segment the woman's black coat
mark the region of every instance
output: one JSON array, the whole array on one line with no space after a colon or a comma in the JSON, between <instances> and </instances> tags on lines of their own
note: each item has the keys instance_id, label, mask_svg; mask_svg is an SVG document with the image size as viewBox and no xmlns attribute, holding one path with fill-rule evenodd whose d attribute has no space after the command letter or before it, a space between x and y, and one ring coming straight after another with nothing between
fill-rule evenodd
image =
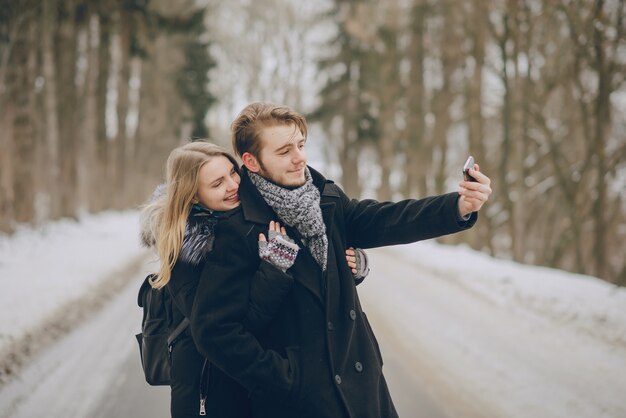
<instances>
[{"instance_id":1,"label":"woman's black coat","mask_svg":"<svg viewBox=\"0 0 626 418\"><path fill-rule=\"evenodd\" d=\"M452 233L469 228L475 223L477 215L473 213L469 221L459 221L457 204L458 194L454 193L418 200L407 200L397 203L380 203L373 200L350 200L339 187L311 169L314 183L321 191L321 207L329 242L327 271L323 273L314 259L299 239L298 232L288 227L288 235L295 238L301 248L294 265L289 270L295 282L276 316L264 331L255 336L245 330L244 321L248 304L250 283L259 265L257 238L277 216L265 202L252 184L244 168L239 191L241 202L240 209L232 211L217 226L215 248L204 268L198 287L191 317L191 330L200 352L244 386L251 394L252 416L273 418L314 417L344 418L397 417L382 371L383 362L376 339L362 310L351 273L344 260L344 249L349 246L367 248L407 243Z\"/></svg>"},{"instance_id":2,"label":"woman's black coat","mask_svg":"<svg viewBox=\"0 0 626 418\"><path fill-rule=\"evenodd\" d=\"M201 385L208 385L204 388L206 417L211 418L248 418L250 414L250 404L247 391L217 368L209 363L205 364L205 358L198 352L188 327L172 346L171 359L171 417L176 418L198 417L200 412L200 397ZM186 317L190 317L196 287L206 259L212 248L212 231L215 220L202 211L193 211L189 217L182 251L172 271L172 275L167 287L174 302L171 308L171 319L170 328L174 328ZM294 278L266 262L261 262L251 285L250 299L244 321L247 330L256 334L265 327L276 313L285 296L290 291ZM201 375L204 366L205 372Z\"/></svg>"}]
</instances>

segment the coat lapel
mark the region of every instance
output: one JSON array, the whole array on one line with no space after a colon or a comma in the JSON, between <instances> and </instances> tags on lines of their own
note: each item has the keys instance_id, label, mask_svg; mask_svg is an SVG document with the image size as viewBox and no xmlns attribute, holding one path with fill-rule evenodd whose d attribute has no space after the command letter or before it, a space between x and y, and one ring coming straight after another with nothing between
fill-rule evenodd
<instances>
[{"instance_id":1,"label":"coat lapel","mask_svg":"<svg viewBox=\"0 0 626 418\"><path fill-rule=\"evenodd\" d=\"M297 231L293 228L287 227L288 235L295 240L301 249L298 253L295 263L289 270L297 282L314 294L319 303L324 305L321 286L322 282L322 271L308 249L303 244ZM251 181L245 168L242 168L241 179L239 194L244 217L247 221L257 223L265 229L271 220L279 220L278 216L265 201Z\"/></svg>"},{"instance_id":2,"label":"coat lapel","mask_svg":"<svg viewBox=\"0 0 626 418\"><path fill-rule=\"evenodd\" d=\"M332 231L334 226L334 215L336 204L333 202L321 203L321 208L322 214L326 229L326 234L329 240L331 236L330 231Z\"/></svg>"},{"instance_id":3,"label":"coat lapel","mask_svg":"<svg viewBox=\"0 0 626 418\"><path fill-rule=\"evenodd\" d=\"M242 168L241 175L241 181L238 193L240 198L241 206L245 220L263 225L267 227L270 221L279 219L278 217L269 205L267 204L251 181L245 168Z\"/></svg>"}]
</instances>

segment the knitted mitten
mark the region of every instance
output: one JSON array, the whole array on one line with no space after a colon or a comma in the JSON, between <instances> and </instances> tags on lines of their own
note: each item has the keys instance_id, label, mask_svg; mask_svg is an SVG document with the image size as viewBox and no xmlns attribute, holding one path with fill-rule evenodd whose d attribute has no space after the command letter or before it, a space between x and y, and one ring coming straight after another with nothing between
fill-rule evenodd
<instances>
[{"instance_id":1,"label":"knitted mitten","mask_svg":"<svg viewBox=\"0 0 626 418\"><path fill-rule=\"evenodd\" d=\"M284 272L294 264L299 248L295 242L286 235L281 234L275 231L271 230L269 232L268 241L258 241L260 258L270 263Z\"/></svg>"},{"instance_id":2,"label":"knitted mitten","mask_svg":"<svg viewBox=\"0 0 626 418\"><path fill-rule=\"evenodd\" d=\"M359 280L364 278L368 275L370 270L367 256L364 250L360 248L354 249L356 261L356 268L357 272L353 274L355 280Z\"/></svg>"}]
</instances>

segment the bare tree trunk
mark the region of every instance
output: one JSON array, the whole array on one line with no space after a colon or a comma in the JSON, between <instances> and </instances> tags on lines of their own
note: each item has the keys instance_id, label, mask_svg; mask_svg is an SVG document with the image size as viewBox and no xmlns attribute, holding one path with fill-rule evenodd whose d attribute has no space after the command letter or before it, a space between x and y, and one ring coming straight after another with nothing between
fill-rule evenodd
<instances>
[{"instance_id":1,"label":"bare tree trunk","mask_svg":"<svg viewBox=\"0 0 626 418\"><path fill-rule=\"evenodd\" d=\"M126 155L127 175L130 186L126 186L129 194L128 197L127 205L135 206L140 204L146 200L143 194L143 182L139 180L147 175L141 170L138 163L143 156L139 154L138 143L137 128L141 88L142 61L139 56L134 56L131 60L131 76L132 83L130 84L128 113L132 120L128 121L127 142Z\"/></svg>"},{"instance_id":2,"label":"bare tree trunk","mask_svg":"<svg viewBox=\"0 0 626 418\"><path fill-rule=\"evenodd\" d=\"M158 89L154 87L157 82L156 69L152 60L147 60L142 66L141 80L142 84L141 95L139 105L139 119L137 135L137 143L138 153L143 156L138 162L140 170L144 173L150 173L142 178L146 179L163 178L165 173L162 172L163 160L159 163L159 155L166 157L165 150L159 150L163 139L157 136L160 126L162 116L158 111ZM144 197L148 198L150 194L150 188L156 184L142 183ZM160 140L154 141L155 137Z\"/></svg>"},{"instance_id":3,"label":"bare tree trunk","mask_svg":"<svg viewBox=\"0 0 626 418\"><path fill-rule=\"evenodd\" d=\"M82 211L89 207L88 201L89 189L89 179L92 173L88 158L87 149L86 126L88 118L87 113L88 78L91 71L89 55L90 49L90 17L91 11L84 2L80 1L77 5L76 9L75 26L76 48L76 71L75 76L76 112L75 116L76 122L76 164L77 182L75 195L76 209Z\"/></svg>"},{"instance_id":4,"label":"bare tree trunk","mask_svg":"<svg viewBox=\"0 0 626 418\"><path fill-rule=\"evenodd\" d=\"M442 72L442 87L433 93L433 112L435 116L432 145L430 149L425 150L433 158L436 149L440 157L437 167L432 170L435 174L435 188L434 193L439 194L444 193L448 170L447 162L448 142L448 131L452 123L450 109L455 98L452 75L462 64L463 52L460 48L463 38L456 33L457 29L462 23L458 8L444 3L442 4L443 24L440 49ZM459 171L456 177L460 179Z\"/></svg>"},{"instance_id":5,"label":"bare tree trunk","mask_svg":"<svg viewBox=\"0 0 626 418\"><path fill-rule=\"evenodd\" d=\"M398 0L388 2L385 22L379 32L384 48L381 59L380 68L380 80L386 80L385 84L379 82L376 91L380 106L379 123L381 127L381 135L378 139L378 149L381 172L381 181L378 196L379 200L384 201L391 200L393 192L390 180L391 173L395 165L395 156L399 139L399 130L396 124L399 101L402 89L399 68L400 56L398 42L398 37L400 29L399 10Z\"/></svg>"},{"instance_id":6,"label":"bare tree trunk","mask_svg":"<svg viewBox=\"0 0 626 418\"><path fill-rule=\"evenodd\" d=\"M0 198L0 232L12 233L15 218L14 205L15 196L13 187L15 170L13 166L15 150L14 135L15 103L12 96L12 82L13 76L10 65L12 54L18 31L26 17L11 10L1 23L4 27L5 38L0 40L0 151Z\"/></svg>"},{"instance_id":7,"label":"bare tree trunk","mask_svg":"<svg viewBox=\"0 0 626 418\"><path fill-rule=\"evenodd\" d=\"M32 25L19 32L13 54L12 67L14 73L13 80L15 87L13 94L16 105L16 111L13 123L14 127L15 159L14 169L15 173L13 185L15 193L15 218L17 222L31 222L35 220L35 155L34 151L36 134L35 129L36 105L33 88L37 73L37 63L36 59L37 49L35 39L35 27Z\"/></svg>"},{"instance_id":8,"label":"bare tree trunk","mask_svg":"<svg viewBox=\"0 0 626 418\"><path fill-rule=\"evenodd\" d=\"M593 137L593 151L596 159L597 171L596 178L595 197L593 201L594 233L594 245L593 249L594 261L594 273L601 278L608 279L606 236L606 210L607 190L606 185L607 173L605 147L608 129L610 125L610 99L612 74L609 69L606 60L604 48L605 38L599 25L594 25L593 35L593 47L595 54L595 65L597 73L598 89L594 105L595 121ZM600 21L600 15L604 13L604 0L597 0L595 4L594 17L594 22Z\"/></svg>"},{"instance_id":9,"label":"bare tree trunk","mask_svg":"<svg viewBox=\"0 0 626 418\"><path fill-rule=\"evenodd\" d=\"M117 210L125 207L129 194L127 188L129 185L127 177L128 165L130 162L127 155L127 130L126 119L128 115L129 101L130 63L131 36L130 29L130 22L122 15L118 26L119 40L119 59L117 79L117 120L118 124L117 133L115 140L115 151L114 155L115 163L115 186L114 197Z\"/></svg>"},{"instance_id":10,"label":"bare tree trunk","mask_svg":"<svg viewBox=\"0 0 626 418\"><path fill-rule=\"evenodd\" d=\"M621 268L616 276L616 278L614 281L615 284L619 286L626 286L626 262L624 262Z\"/></svg>"},{"instance_id":11,"label":"bare tree trunk","mask_svg":"<svg viewBox=\"0 0 626 418\"><path fill-rule=\"evenodd\" d=\"M534 115L540 129L544 131L548 144L548 160L554 171L554 175L558 186L558 190L562 193L563 199L562 205L558 206L558 209L565 209L570 221L570 228L573 238L572 242L575 247L574 251L576 255L575 260L576 266L576 271L581 273L585 271L582 245L584 241L581 236L581 227L584 223L586 215L577 204L577 196L578 186L569 179L568 173L569 167L562 167L563 154L560 148L560 138L551 131L543 114L536 114ZM546 255L554 251L550 248L547 248L543 251L536 251L545 256L547 260L556 260L556 256L548 257Z\"/></svg>"},{"instance_id":12,"label":"bare tree trunk","mask_svg":"<svg viewBox=\"0 0 626 418\"><path fill-rule=\"evenodd\" d=\"M4 110L3 106L8 100L8 93L10 85L7 81L10 70L10 62L15 45L20 31L24 30L23 26L28 23L30 18L34 15L35 10L25 10L27 5L19 2L11 5L2 5L7 8L6 15L2 16L3 20L0 22L7 27L3 28L4 36L0 41L0 115Z\"/></svg>"},{"instance_id":13,"label":"bare tree trunk","mask_svg":"<svg viewBox=\"0 0 626 418\"><path fill-rule=\"evenodd\" d=\"M85 190L84 191L85 204L88 211L93 211L95 196L100 190L94 188L100 173L100 162L96 153L96 145L98 142L98 123L99 119L98 110L98 83L100 75L100 66L99 62L100 54L100 42L99 17L95 12L87 18L89 22L87 31L88 35L87 56L87 60L88 66L85 79L84 98L84 117L82 127L82 148L81 162L84 168L80 170L86 175L81 181Z\"/></svg>"},{"instance_id":14,"label":"bare tree trunk","mask_svg":"<svg viewBox=\"0 0 626 418\"><path fill-rule=\"evenodd\" d=\"M498 45L500 50L502 61L502 71L500 75L501 80L504 86L504 101L502 111L502 141L500 159L498 172L499 174L498 183L500 191L501 202L508 216L507 228L510 239L510 253L516 261L521 261L516 258L518 255L517 246L518 238L516 234L514 205L509 183L512 174L510 159L514 157L513 118L514 88L511 84L509 69L509 55L507 49L507 45L512 41L509 11L505 9L502 19L502 24L504 32L498 36Z\"/></svg>"},{"instance_id":15,"label":"bare tree trunk","mask_svg":"<svg viewBox=\"0 0 626 418\"><path fill-rule=\"evenodd\" d=\"M15 109L12 101L6 100L3 110L0 114L0 149L3 149L0 153L0 232L5 232L9 233L13 231L13 222L15 218L15 198L13 185L15 172L13 155L15 154L14 145L14 132L13 122L15 118Z\"/></svg>"},{"instance_id":16,"label":"bare tree trunk","mask_svg":"<svg viewBox=\"0 0 626 418\"><path fill-rule=\"evenodd\" d=\"M185 115L181 110L182 105L172 90L172 86L166 84L161 81L174 64L179 63L180 57L172 54L168 40L163 37L158 37L150 42L148 53L149 59L145 61L142 66L141 80L142 86L139 107L139 120L137 136L137 148L143 157L138 163L146 182L142 185L145 198L149 196L155 180L164 177L163 169L164 162L172 148L180 144L181 139L178 130Z\"/></svg>"},{"instance_id":17,"label":"bare tree trunk","mask_svg":"<svg viewBox=\"0 0 626 418\"><path fill-rule=\"evenodd\" d=\"M63 186L60 190L60 212L62 216L76 217L78 180L77 175L77 135L76 131L77 121L76 113L77 97L75 82L77 49L76 12L75 0L67 0L59 5L59 18L56 45L57 67L56 72L59 77L59 86L63 92L59 97L59 113L60 117L59 124L60 139L59 143L60 169L60 181Z\"/></svg>"},{"instance_id":18,"label":"bare tree trunk","mask_svg":"<svg viewBox=\"0 0 626 418\"><path fill-rule=\"evenodd\" d=\"M524 262L525 258L524 239L525 220L524 215L524 163L526 151L526 141L524 121L524 101L528 93L525 89L524 76L519 57L524 43L521 32L524 26L521 21L522 15L520 8L521 2L512 2L507 5L510 11L510 35L513 45L512 61L514 62L514 76L512 80L511 113L511 134L512 142L511 146L512 154L510 158L510 167L513 177L510 181L511 185L511 209L512 217L510 226L514 240L512 247L512 258L519 262ZM530 62L526 65L530 67Z\"/></svg>"},{"instance_id":19,"label":"bare tree trunk","mask_svg":"<svg viewBox=\"0 0 626 418\"><path fill-rule=\"evenodd\" d=\"M450 76L451 70L444 67L443 71L444 83L441 89L436 92L433 98L433 112L435 115L435 122L433 130L433 148L438 148L441 158L434 173L435 175L435 194L440 194L444 192L447 175L447 170L446 157L448 146L448 130L451 124L451 119L449 111L450 106L454 98L450 90ZM460 170L458 174L459 180L461 177ZM433 156L432 150L428 155Z\"/></svg>"},{"instance_id":20,"label":"bare tree trunk","mask_svg":"<svg viewBox=\"0 0 626 418\"><path fill-rule=\"evenodd\" d=\"M471 35L472 45L471 54L473 69L467 86L466 97L469 151L473 155L483 171L490 173L491 168L495 168L491 177L496 176L495 165L491 163L492 155L485 152L484 138L485 134L484 119L482 111L483 101L483 72L485 60L485 46L487 42L487 18L488 12L482 0L476 0L471 3L471 17L468 30ZM490 218L483 215L480 228L476 230L477 238L470 235L470 239L475 248L480 242L480 246L488 248L491 254L495 254L495 249L493 241L495 232Z\"/></svg>"},{"instance_id":21,"label":"bare tree trunk","mask_svg":"<svg viewBox=\"0 0 626 418\"><path fill-rule=\"evenodd\" d=\"M109 140L107 134L107 119L106 121L108 85L110 75L112 24L110 15L113 10L104 10L100 13L99 42L97 64L98 65L95 107L93 114L96 132L95 142L95 165L92 169L91 185L89 189L90 193L90 207L93 212L98 212L110 208L111 189L110 185L111 179L108 172L109 162Z\"/></svg>"},{"instance_id":22,"label":"bare tree trunk","mask_svg":"<svg viewBox=\"0 0 626 418\"><path fill-rule=\"evenodd\" d=\"M425 152L425 143L427 142L425 126L425 103L426 89L424 83L424 73L426 22L429 11L428 5L423 0L417 0L412 10L411 39L408 53L411 64L409 76L409 85L407 89L408 103L408 113L407 128L408 141L406 153L406 180L404 186L404 197L425 196L427 192L425 188L426 168L423 164L423 160L433 158L430 153Z\"/></svg>"},{"instance_id":23,"label":"bare tree trunk","mask_svg":"<svg viewBox=\"0 0 626 418\"><path fill-rule=\"evenodd\" d=\"M390 201L392 198L392 192L390 180L391 171L394 165L394 142L395 130L389 127L389 122L384 123L385 127L382 131L382 137L378 142L378 148L379 160L381 171L380 185L377 193L379 201ZM384 117L390 113L390 111L382 113Z\"/></svg>"},{"instance_id":24,"label":"bare tree trunk","mask_svg":"<svg viewBox=\"0 0 626 418\"><path fill-rule=\"evenodd\" d=\"M346 193L349 197L359 198L361 194L361 189L359 181L359 173L358 168L360 150L355 137L356 132L353 127L350 126L350 122L344 118L342 125L343 147L341 151L342 183Z\"/></svg>"},{"instance_id":25,"label":"bare tree trunk","mask_svg":"<svg viewBox=\"0 0 626 418\"><path fill-rule=\"evenodd\" d=\"M347 105L342 120L342 147L340 155L340 162L342 169L342 183L348 196L359 198L362 191L360 186L358 166L360 151L358 141L357 119L358 109L358 88L355 79L349 75L345 88L346 89L345 96L347 99ZM349 73L359 72L350 67L359 65L355 63L346 62Z\"/></svg>"},{"instance_id":26,"label":"bare tree trunk","mask_svg":"<svg viewBox=\"0 0 626 418\"><path fill-rule=\"evenodd\" d=\"M593 167L593 184L590 193L592 203L591 214L593 221L593 245L587 250L593 257L593 267L586 271L608 280L611 271L608 252L613 247L607 247L607 237L610 220L607 215L608 201L607 183L610 171L614 168L607 165L606 147L611 125L611 93L619 86L613 84L613 79L621 64L619 46L624 38L624 0L617 2L617 15L610 13L605 9L604 0L597 0L588 10L587 18L581 18L577 9L568 4L562 7L567 19L572 42L575 46L576 62L576 86L580 94L580 102L585 139L588 145L585 163ZM598 83L595 89L588 88L589 70L593 71ZM612 29L613 34L608 33Z\"/></svg>"},{"instance_id":27,"label":"bare tree trunk","mask_svg":"<svg viewBox=\"0 0 626 418\"><path fill-rule=\"evenodd\" d=\"M43 0L43 27L41 40L42 44L42 70L45 82L44 99L45 141L46 145L46 161L45 168L47 172L47 192L49 196L49 219L57 219L61 216L60 197L59 148L59 123L56 67L53 41L57 23L57 7L58 0Z\"/></svg>"},{"instance_id":28,"label":"bare tree trunk","mask_svg":"<svg viewBox=\"0 0 626 418\"><path fill-rule=\"evenodd\" d=\"M528 64L525 73L518 67L516 73L520 80L517 85L520 92L517 96L521 99L516 107L519 116L520 138L520 146L517 157L517 170L519 174L516 184L516 199L514 203L515 218L513 220L515 231L515 235L518 239L516 246L517 253L514 257L523 262L527 262L528 244L529 239L527 228L529 220L527 209L530 203L527 197L526 180L531 173L526 163L530 148L530 136L531 126L530 113L532 81L532 74L534 66L533 60L528 60ZM531 57L531 46L533 42L533 32L535 24L532 20L532 13L526 1L522 3L522 16L516 25L518 29L525 27L524 33L519 33L520 39L523 35L523 55Z\"/></svg>"}]
</instances>

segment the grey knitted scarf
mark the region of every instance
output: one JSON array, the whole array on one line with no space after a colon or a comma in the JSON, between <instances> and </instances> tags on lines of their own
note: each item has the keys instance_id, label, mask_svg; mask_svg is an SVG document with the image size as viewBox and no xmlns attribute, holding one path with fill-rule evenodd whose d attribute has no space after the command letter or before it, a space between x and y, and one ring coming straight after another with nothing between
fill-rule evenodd
<instances>
[{"instance_id":1,"label":"grey knitted scarf","mask_svg":"<svg viewBox=\"0 0 626 418\"><path fill-rule=\"evenodd\" d=\"M304 244L309 250L323 271L327 270L328 240L320 206L320 193L313 183L310 171L306 168L305 173L306 179L305 184L295 189L286 189L275 184L254 173L249 172L250 179L266 202L276 213L281 221L294 228L298 231Z\"/></svg>"}]
</instances>

